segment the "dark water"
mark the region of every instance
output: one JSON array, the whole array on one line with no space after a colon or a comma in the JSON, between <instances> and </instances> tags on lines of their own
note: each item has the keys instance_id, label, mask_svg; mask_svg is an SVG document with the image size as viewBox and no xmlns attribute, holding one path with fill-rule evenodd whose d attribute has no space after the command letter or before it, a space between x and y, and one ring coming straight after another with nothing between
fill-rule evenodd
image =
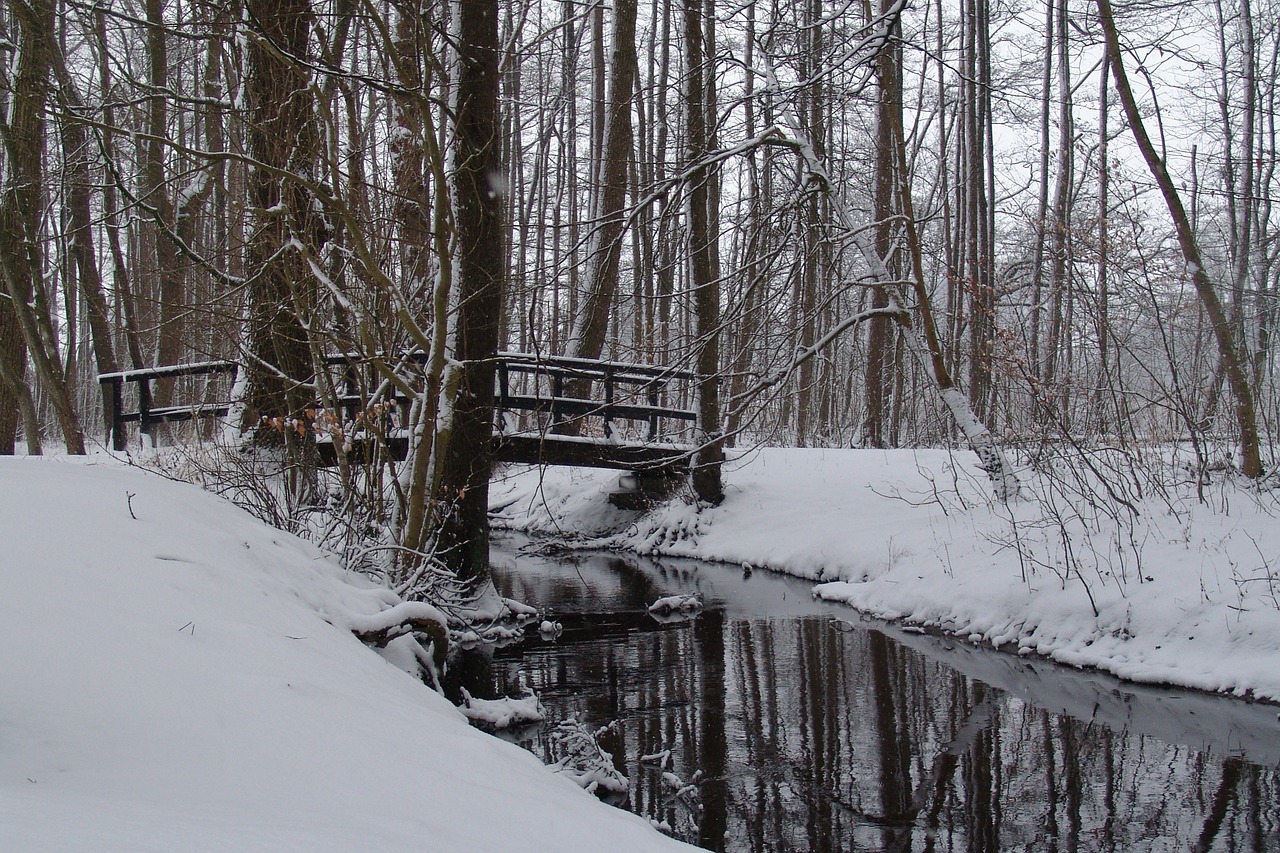
<instances>
[{"instance_id":1,"label":"dark water","mask_svg":"<svg viewBox=\"0 0 1280 853\"><path fill-rule=\"evenodd\" d=\"M555 642L532 636L519 646L470 652L454 669L475 696L515 695L524 684L538 691L552 721L574 718L593 730L611 726L599 739L631 786L619 805L669 826L673 835L711 849L737 851L1188 851L1280 851L1280 721L1277 707L1135 685L861 620L850 610L812 601L807 583L717 565L592 554L548 557L517 553L521 541L508 540L496 551L495 572L503 593L549 611L566 629ZM664 625L647 615L647 605L664 594L701 592L707 606L691 621ZM507 735L548 760L550 724ZM639 759L666 751L671 753L666 768Z\"/></svg>"}]
</instances>

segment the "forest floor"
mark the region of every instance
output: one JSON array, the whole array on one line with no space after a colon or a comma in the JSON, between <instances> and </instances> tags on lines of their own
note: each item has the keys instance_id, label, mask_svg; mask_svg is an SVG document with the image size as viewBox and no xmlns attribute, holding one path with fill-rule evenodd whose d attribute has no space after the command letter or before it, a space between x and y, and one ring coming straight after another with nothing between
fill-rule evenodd
<instances>
[{"instance_id":1,"label":"forest floor","mask_svg":"<svg viewBox=\"0 0 1280 853\"><path fill-rule=\"evenodd\" d=\"M1143 453L1107 451L1067 455L1019 469L1023 498L1006 506L994 501L972 454L939 450L757 449L733 457L724 470L726 499L719 507L698 506L689 495L678 495L644 514L613 508L606 498L619 487L617 471L510 467L498 474L490 494L493 524L556 539L573 545L723 561L812 579L815 594L921 630L945 632L981 644L1100 670L1137 682L1168 684L1280 702L1280 490L1257 487L1224 471L1202 476L1192 471L1178 448Z\"/></svg>"},{"instance_id":2,"label":"forest floor","mask_svg":"<svg viewBox=\"0 0 1280 853\"><path fill-rule=\"evenodd\" d=\"M677 847L640 818L603 804L524 750L471 728L458 710L395 664L396 649L381 657L351 635L352 622L388 607L388 597L303 541L262 524L228 502L190 486L117 463L0 457L0 849L7 851L290 851L463 850L651 851Z\"/></svg>"}]
</instances>

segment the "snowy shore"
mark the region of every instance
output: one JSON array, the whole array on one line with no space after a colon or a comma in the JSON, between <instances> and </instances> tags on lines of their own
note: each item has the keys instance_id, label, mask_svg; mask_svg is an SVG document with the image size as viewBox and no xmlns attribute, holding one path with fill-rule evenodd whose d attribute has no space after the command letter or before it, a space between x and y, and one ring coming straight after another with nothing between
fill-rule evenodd
<instances>
[{"instance_id":1,"label":"snowy shore","mask_svg":"<svg viewBox=\"0 0 1280 853\"><path fill-rule=\"evenodd\" d=\"M388 600L302 541L263 525L224 501L192 487L113 463L0 457L0 849L7 851L265 851L462 850L650 851L681 847L638 818L603 804L523 750L470 728L459 710L353 638L349 626L387 606Z\"/></svg>"},{"instance_id":2,"label":"snowy shore","mask_svg":"<svg viewBox=\"0 0 1280 853\"><path fill-rule=\"evenodd\" d=\"M526 532L559 536L581 544L746 564L815 580L815 593L873 615L946 632L979 643L1111 673L1136 682L1169 684L1280 702L1280 492L1255 490L1226 475L1198 484L1171 458L1166 477L1154 485L1139 473L1124 477L1084 479L1074 470L1045 475L1021 470L1025 498L1007 507L992 502L971 454L925 451L763 449L746 454L725 467L726 499L720 507L701 509L678 497L644 516L611 508L606 495L618 489L616 471L510 468L498 475L491 493L494 524ZM1117 461L1098 459L1083 466L1091 477Z\"/></svg>"}]
</instances>

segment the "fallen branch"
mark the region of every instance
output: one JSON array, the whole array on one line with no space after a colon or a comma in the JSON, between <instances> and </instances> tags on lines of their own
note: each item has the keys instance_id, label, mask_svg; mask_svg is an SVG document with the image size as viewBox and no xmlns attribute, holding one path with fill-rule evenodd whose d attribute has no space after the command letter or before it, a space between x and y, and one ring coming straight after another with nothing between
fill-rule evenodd
<instances>
[{"instance_id":1,"label":"fallen branch","mask_svg":"<svg viewBox=\"0 0 1280 853\"><path fill-rule=\"evenodd\" d=\"M442 670L448 648L448 636L447 619L439 609L425 602L410 601L400 603L375 614L350 616L348 622L351 630L361 641L379 648L387 646L391 641L408 634L420 634L429 637L432 647L432 659L437 671Z\"/></svg>"}]
</instances>

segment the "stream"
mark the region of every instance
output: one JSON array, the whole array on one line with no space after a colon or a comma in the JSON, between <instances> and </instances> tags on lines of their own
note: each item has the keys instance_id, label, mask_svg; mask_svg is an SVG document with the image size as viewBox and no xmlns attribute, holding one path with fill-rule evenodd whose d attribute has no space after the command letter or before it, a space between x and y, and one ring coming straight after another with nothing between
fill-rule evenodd
<instances>
[{"instance_id":1,"label":"stream","mask_svg":"<svg viewBox=\"0 0 1280 853\"><path fill-rule=\"evenodd\" d=\"M645 817L675 837L712 850L745 851L1280 851L1280 708L1198 693L1128 684L1109 677L864 619L849 608L813 600L809 582L719 564L597 553L539 554L529 541L503 533L494 542L494 579L504 595L532 604L564 628L557 638L540 636L533 626L518 645L464 651L452 661L449 689L490 699L534 689L547 710L547 722L500 733L550 763L563 751L562 720L595 735L629 785L605 799ZM696 615L655 619L646 608L662 596L697 593L704 605Z\"/></svg>"}]
</instances>

